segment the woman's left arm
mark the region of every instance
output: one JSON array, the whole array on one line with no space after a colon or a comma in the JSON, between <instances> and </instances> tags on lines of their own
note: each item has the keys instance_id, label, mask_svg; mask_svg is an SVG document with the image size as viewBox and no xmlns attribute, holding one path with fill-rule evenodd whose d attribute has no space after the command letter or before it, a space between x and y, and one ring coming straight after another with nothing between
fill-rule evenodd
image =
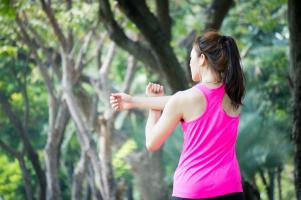
<instances>
[{"instance_id":1,"label":"woman's left arm","mask_svg":"<svg viewBox=\"0 0 301 200\"><path fill-rule=\"evenodd\" d=\"M178 123L181 119L183 114L182 107L183 107L182 102L183 96L182 92L178 92L171 96L171 97L168 101L161 115L161 111L155 110L150 110L146 125L145 131L146 141L146 147L148 151L153 152L159 149L161 146L173 131L176 127Z\"/></svg>"}]
</instances>

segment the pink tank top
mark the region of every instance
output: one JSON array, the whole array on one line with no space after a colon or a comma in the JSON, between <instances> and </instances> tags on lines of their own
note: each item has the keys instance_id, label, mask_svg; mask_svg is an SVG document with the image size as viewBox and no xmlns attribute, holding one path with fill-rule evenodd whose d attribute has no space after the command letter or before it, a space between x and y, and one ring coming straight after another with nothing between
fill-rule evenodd
<instances>
[{"instance_id":1,"label":"pink tank top","mask_svg":"<svg viewBox=\"0 0 301 200\"><path fill-rule=\"evenodd\" d=\"M175 171L173 179L173 189L172 196L187 198L208 198L243 191L239 164L237 160L235 148L238 131L238 127L240 119L240 115L233 117L228 115L223 109L222 104L222 100L225 93L224 83L217 88L208 88L200 83L195 86L206 98L207 104L204 113L195 119L187 122L181 121L182 129L184 133L184 141L181 154L178 165Z\"/></svg>"}]
</instances>

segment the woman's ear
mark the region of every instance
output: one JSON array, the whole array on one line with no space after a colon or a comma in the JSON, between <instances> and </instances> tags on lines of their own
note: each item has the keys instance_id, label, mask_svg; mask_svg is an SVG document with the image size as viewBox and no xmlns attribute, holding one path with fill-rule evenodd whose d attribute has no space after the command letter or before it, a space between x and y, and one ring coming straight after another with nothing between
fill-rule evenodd
<instances>
[{"instance_id":1,"label":"woman's ear","mask_svg":"<svg viewBox=\"0 0 301 200\"><path fill-rule=\"evenodd\" d=\"M202 53L199 57L199 65L202 66L206 65L207 64L206 60L206 56Z\"/></svg>"}]
</instances>

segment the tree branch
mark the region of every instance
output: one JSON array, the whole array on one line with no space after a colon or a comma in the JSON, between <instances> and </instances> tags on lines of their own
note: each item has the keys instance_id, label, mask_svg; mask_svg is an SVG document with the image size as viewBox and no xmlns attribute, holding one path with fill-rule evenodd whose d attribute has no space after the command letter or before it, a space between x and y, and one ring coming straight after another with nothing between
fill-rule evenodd
<instances>
[{"instance_id":1,"label":"tree branch","mask_svg":"<svg viewBox=\"0 0 301 200\"><path fill-rule=\"evenodd\" d=\"M24 99L25 108L24 115L24 129L26 132L28 128L29 114L29 102L27 90L27 79L26 68L28 67L25 67L24 80L24 84L17 75L18 72L16 70L14 64L11 68L13 76L15 77L15 79L17 82L21 92Z\"/></svg>"},{"instance_id":2,"label":"tree branch","mask_svg":"<svg viewBox=\"0 0 301 200\"><path fill-rule=\"evenodd\" d=\"M112 42L109 48L108 52L106 56L105 63L104 61L100 68L99 73L100 77L107 80L107 76L108 76L109 69L113 60L113 56L114 56L116 50L116 46L114 42Z\"/></svg>"},{"instance_id":3,"label":"tree branch","mask_svg":"<svg viewBox=\"0 0 301 200\"><path fill-rule=\"evenodd\" d=\"M30 24L28 20L27 16L25 12L22 12L22 15L24 19L22 21L19 17L19 15L18 14L16 20L20 21L17 23L21 23L23 27L23 29L25 29L27 28L28 30L32 35L34 39L30 39L33 40L35 40L35 44L39 49L40 47L48 59L49 62L52 66L53 70L57 76L57 77L60 81L61 77L61 74L58 68L58 59L57 55L59 55L59 52L56 51L52 48L47 48L45 45L46 42L41 36ZM29 33L26 34L29 35Z\"/></svg>"},{"instance_id":4,"label":"tree branch","mask_svg":"<svg viewBox=\"0 0 301 200\"><path fill-rule=\"evenodd\" d=\"M106 38L106 35L102 36L100 36L97 40L96 48L94 52L96 52L88 58L87 58L83 64L83 65L87 65L97 57L98 57L103 46L103 44Z\"/></svg>"},{"instance_id":5,"label":"tree branch","mask_svg":"<svg viewBox=\"0 0 301 200\"><path fill-rule=\"evenodd\" d=\"M24 130L24 128L21 122L17 116L12 110L12 108L9 102L7 97L6 97L2 91L0 91L0 103L2 106L2 108L3 110L10 120L14 125L18 131L18 132L22 133L26 132Z\"/></svg>"},{"instance_id":6,"label":"tree branch","mask_svg":"<svg viewBox=\"0 0 301 200\"><path fill-rule=\"evenodd\" d=\"M33 39L31 39L24 26L24 25L18 16L17 14L16 21L20 29L21 35L20 33L21 38L29 48L35 58L36 63L37 62L42 76L49 94L51 95L53 99L56 99L55 94L55 90L53 86L53 84L48 73L47 68L40 60L36 50L40 47L38 46L37 42Z\"/></svg>"},{"instance_id":7,"label":"tree branch","mask_svg":"<svg viewBox=\"0 0 301 200\"><path fill-rule=\"evenodd\" d=\"M65 52L69 52L69 51L71 48L72 47L68 45L67 40L61 28L56 19L52 9L50 1L48 1L48 3L44 0L40 0L42 7L43 10L46 14L55 33L55 35L58 39L62 47Z\"/></svg>"},{"instance_id":8,"label":"tree branch","mask_svg":"<svg viewBox=\"0 0 301 200\"><path fill-rule=\"evenodd\" d=\"M136 70L137 63L136 59L132 56L131 55L128 59L127 69L122 89L123 92L128 93L129 93L130 88L132 81L133 83L133 79L135 72L135 68Z\"/></svg>"},{"instance_id":9,"label":"tree branch","mask_svg":"<svg viewBox=\"0 0 301 200\"><path fill-rule=\"evenodd\" d=\"M225 17L230 9L234 4L234 1L232 0L213 0L211 5L209 7L206 12L207 13L206 18L205 28L208 29L210 28L213 29L219 30Z\"/></svg>"},{"instance_id":10,"label":"tree branch","mask_svg":"<svg viewBox=\"0 0 301 200\"><path fill-rule=\"evenodd\" d=\"M22 20L18 17L19 22L21 22L22 23L24 28L27 27L28 29L31 33L35 39L36 41L36 45L40 47L48 58L51 58L51 53L46 47L44 44L45 44L45 40L43 39L42 38L40 34L33 28L32 27L29 22L27 16L25 12L22 12L22 16L24 16L24 20Z\"/></svg>"},{"instance_id":11,"label":"tree branch","mask_svg":"<svg viewBox=\"0 0 301 200\"><path fill-rule=\"evenodd\" d=\"M104 62L102 64L99 70L99 80L101 84L102 88L102 92L105 97L110 97L109 96L110 90L108 83L108 79L107 79L109 72L109 70L111 66L116 49L116 45L113 41L110 46ZM109 99L107 98L105 98L104 102L105 104L105 111L109 111L110 109ZM99 96L99 99L101 99L101 96Z\"/></svg>"},{"instance_id":12,"label":"tree branch","mask_svg":"<svg viewBox=\"0 0 301 200\"><path fill-rule=\"evenodd\" d=\"M131 21L133 21L142 33L149 43L158 61L158 65L163 73L159 74L164 76L161 78L166 78L167 82L174 92L188 88L186 76L183 76L185 73L181 67L172 48L171 47L166 33L162 29L160 24L158 20L149 9L144 1L126 0L117 0L119 7L127 16Z\"/></svg>"},{"instance_id":13,"label":"tree branch","mask_svg":"<svg viewBox=\"0 0 301 200\"><path fill-rule=\"evenodd\" d=\"M135 24L150 43L151 46L155 49L162 48L162 46L169 45L168 37L167 35L163 30L160 24L160 23L156 17L149 9L146 4L144 0L139 1L131 0L116 0L121 11L126 14L126 15L129 19L135 23Z\"/></svg>"},{"instance_id":14,"label":"tree branch","mask_svg":"<svg viewBox=\"0 0 301 200\"><path fill-rule=\"evenodd\" d=\"M157 16L161 25L162 29L166 32L168 40L169 42L171 39L171 35L172 37L171 30L171 26L172 20L169 14L169 1L167 0L156 0L156 8Z\"/></svg>"},{"instance_id":15,"label":"tree branch","mask_svg":"<svg viewBox=\"0 0 301 200\"><path fill-rule=\"evenodd\" d=\"M4 143L0 138L0 147L8 153L15 158L18 158L21 154L21 153L17 151L13 148Z\"/></svg>"},{"instance_id":16,"label":"tree branch","mask_svg":"<svg viewBox=\"0 0 301 200\"><path fill-rule=\"evenodd\" d=\"M71 27L72 26L68 26L68 31L67 38L68 46L70 49L71 50L73 46L74 42L74 38L73 31ZM72 8L73 4L72 0L67 0L66 3L67 7L67 11L70 11ZM73 18L72 12L71 14L72 15L71 18Z\"/></svg>"},{"instance_id":17,"label":"tree branch","mask_svg":"<svg viewBox=\"0 0 301 200\"><path fill-rule=\"evenodd\" d=\"M159 73L161 72L160 68L159 68L157 60L155 56L152 52L150 48L137 41L134 41L127 37L122 29L119 25L115 20L109 4L108 0L99 0L99 14L100 18L103 22L109 34L109 37L117 44L122 48L127 51L138 59L140 60L153 70Z\"/></svg>"},{"instance_id":18,"label":"tree branch","mask_svg":"<svg viewBox=\"0 0 301 200\"><path fill-rule=\"evenodd\" d=\"M79 73L83 67L84 66L83 59L85 57L87 49L90 43L93 33L93 31L91 31L84 37L84 41L77 57L75 66L75 70Z\"/></svg>"}]
</instances>

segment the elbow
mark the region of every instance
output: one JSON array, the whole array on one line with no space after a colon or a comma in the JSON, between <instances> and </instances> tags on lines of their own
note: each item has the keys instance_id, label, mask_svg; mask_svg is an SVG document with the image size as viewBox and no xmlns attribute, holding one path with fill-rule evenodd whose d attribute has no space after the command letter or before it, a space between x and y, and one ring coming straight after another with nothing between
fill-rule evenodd
<instances>
[{"instance_id":1,"label":"elbow","mask_svg":"<svg viewBox=\"0 0 301 200\"><path fill-rule=\"evenodd\" d=\"M156 148L155 145L152 144L148 142L147 144L146 142L146 148L148 152L154 152L158 150L160 148Z\"/></svg>"}]
</instances>

